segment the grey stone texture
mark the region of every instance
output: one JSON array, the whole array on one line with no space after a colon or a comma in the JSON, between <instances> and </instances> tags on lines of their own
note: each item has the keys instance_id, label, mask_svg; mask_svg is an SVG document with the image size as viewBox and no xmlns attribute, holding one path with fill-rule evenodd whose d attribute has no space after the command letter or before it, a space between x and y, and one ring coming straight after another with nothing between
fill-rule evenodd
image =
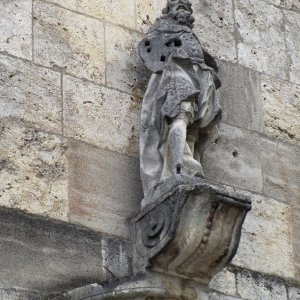
<instances>
[{"instance_id":1,"label":"grey stone texture","mask_svg":"<svg viewBox=\"0 0 300 300\"><path fill-rule=\"evenodd\" d=\"M135 18L135 1L121 0L112 0L108 2L107 0L92 0L94 1L86 0L63 0L65 1L57 0L49 0L47 1L72 10L110 23L119 24L129 28L135 29L136 25Z\"/></svg>"},{"instance_id":2,"label":"grey stone texture","mask_svg":"<svg viewBox=\"0 0 300 300\"><path fill-rule=\"evenodd\" d=\"M251 130L261 131L263 124L261 93L260 73L256 72L237 64L230 63L222 60L223 61L219 61L219 71L218 75L222 83L219 93L220 102L223 109L223 121L229 124Z\"/></svg>"},{"instance_id":3,"label":"grey stone texture","mask_svg":"<svg viewBox=\"0 0 300 300\"><path fill-rule=\"evenodd\" d=\"M300 172L299 166L300 164L300 151L299 147L288 145L284 143L279 143L266 139L262 138L261 147L261 157L263 173L264 190L264 194L272 198L283 202L292 203L297 203L299 200L300 182L299 184Z\"/></svg>"},{"instance_id":4,"label":"grey stone texture","mask_svg":"<svg viewBox=\"0 0 300 300\"><path fill-rule=\"evenodd\" d=\"M250 196L253 202L253 208L248 214L243 227L241 241L236 255L231 264L244 268L250 269L264 274L268 274L283 278L290 279L295 278L295 272L293 246L293 241L291 224L292 210L291 206L281 203L277 201L252 194Z\"/></svg>"},{"instance_id":5,"label":"grey stone texture","mask_svg":"<svg viewBox=\"0 0 300 300\"><path fill-rule=\"evenodd\" d=\"M46 131L60 134L62 131L62 110L60 74L48 69L38 67L30 63L23 62L22 60L11 58L0 54L0 118L22 119L38 129L42 129Z\"/></svg>"},{"instance_id":6,"label":"grey stone texture","mask_svg":"<svg viewBox=\"0 0 300 300\"><path fill-rule=\"evenodd\" d=\"M289 9L295 10L296 11L300 11L300 5L299 0L285 0L285 7Z\"/></svg>"},{"instance_id":7,"label":"grey stone texture","mask_svg":"<svg viewBox=\"0 0 300 300\"><path fill-rule=\"evenodd\" d=\"M68 136L97 146L133 156L138 156L139 110L140 112L140 105L133 96L108 88L68 76L64 76L63 85L64 83L64 133Z\"/></svg>"},{"instance_id":8,"label":"grey stone texture","mask_svg":"<svg viewBox=\"0 0 300 300\"><path fill-rule=\"evenodd\" d=\"M154 22L157 17L161 14L162 9L166 6L167 0L136 0L137 23L137 28L139 31L146 32L149 28Z\"/></svg>"},{"instance_id":9,"label":"grey stone texture","mask_svg":"<svg viewBox=\"0 0 300 300\"><path fill-rule=\"evenodd\" d=\"M284 27L284 18L281 9L264 1L258 0L235 0L235 9L234 13L239 36L238 45L238 62L248 67L283 79L287 79L289 71L288 68L288 56L286 49Z\"/></svg>"},{"instance_id":10,"label":"grey stone texture","mask_svg":"<svg viewBox=\"0 0 300 300\"><path fill-rule=\"evenodd\" d=\"M9 290L14 286L21 286L26 289L39 291L45 296L50 294L54 295L61 291L78 287L98 281L103 281L119 274L128 275L129 270L126 255L130 255L129 246L126 241L90 231L67 224L25 215L16 211L0 209L0 218L1 235L0 244L0 282L4 291L0 290L0 295L4 293L4 299L27 299L24 294L18 298L16 293L16 298L6 298L5 289ZM33 296L27 300L37 299Z\"/></svg>"},{"instance_id":11,"label":"grey stone texture","mask_svg":"<svg viewBox=\"0 0 300 300\"><path fill-rule=\"evenodd\" d=\"M286 40L287 52L290 58L290 80L295 83L300 84L300 60L299 56L300 48L300 39L299 35L300 19L300 11L296 13L289 11L288 12L284 11L285 20ZM298 0L293 0L295 5L297 1L298 8L300 8L300 4Z\"/></svg>"},{"instance_id":12,"label":"grey stone texture","mask_svg":"<svg viewBox=\"0 0 300 300\"><path fill-rule=\"evenodd\" d=\"M68 145L69 149L67 154L68 158L69 172L69 222L82 224L96 230L117 236L123 236L128 238L130 235L130 228L127 220L133 217L138 213L138 209L143 196L139 172L139 163L137 159L122 155L109 151L100 149L87 144L80 142L70 140Z\"/></svg>"},{"instance_id":13,"label":"grey stone texture","mask_svg":"<svg viewBox=\"0 0 300 300\"><path fill-rule=\"evenodd\" d=\"M27 211L56 219L67 220L68 208L68 173L67 162L65 154L66 140L60 136L54 135L37 130L20 121L7 118L0 119L0 135L1 139L0 148L0 200L2 206L18 208Z\"/></svg>"},{"instance_id":14,"label":"grey stone texture","mask_svg":"<svg viewBox=\"0 0 300 300\"><path fill-rule=\"evenodd\" d=\"M238 300L242 298L238 298L231 296L225 295L220 293L214 292L213 292L209 294L209 300Z\"/></svg>"},{"instance_id":15,"label":"grey stone texture","mask_svg":"<svg viewBox=\"0 0 300 300\"><path fill-rule=\"evenodd\" d=\"M238 293L242 299L257 300L265 300L269 299L280 300L287 300L287 293L286 286L281 282L275 279L270 278L266 278L259 274L254 274L244 270L237 274L237 283Z\"/></svg>"},{"instance_id":16,"label":"grey stone texture","mask_svg":"<svg viewBox=\"0 0 300 300\"><path fill-rule=\"evenodd\" d=\"M40 293L35 291L30 291L23 289L15 287L15 288L8 289L4 289L0 288L0 299L3 300L42 300L42 297Z\"/></svg>"},{"instance_id":17,"label":"grey stone texture","mask_svg":"<svg viewBox=\"0 0 300 300\"><path fill-rule=\"evenodd\" d=\"M258 192L262 192L262 181L260 155L260 140L258 135L232 126L221 123L220 132L220 137L216 143L211 145L204 153L202 162L205 176L210 179L233 185L242 188Z\"/></svg>"},{"instance_id":18,"label":"grey stone texture","mask_svg":"<svg viewBox=\"0 0 300 300\"><path fill-rule=\"evenodd\" d=\"M299 300L300 298L300 288L298 287L288 287L288 299L291 300Z\"/></svg>"},{"instance_id":19,"label":"grey stone texture","mask_svg":"<svg viewBox=\"0 0 300 300\"><path fill-rule=\"evenodd\" d=\"M234 295L237 293L236 284L236 278L235 273L232 272L227 269L225 269L213 277L211 281L210 282L209 287L211 290L215 290L219 292L223 293L227 295Z\"/></svg>"},{"instance_id":20,"label":"grey stone texture","mask_svg":"<svg viewBox=\"0 0 300 300\"><path fill-rule=\"evenodd\" d=\"M138 55L137 50L138 41L142 39L142 35L135 32L130 31L119 26L111 25L106 25L105 33L106 39L106 53L107 51L106 60L106 77L108 85L116 89L121 90L132 95L137 107L139 106L142 100L142 96L146 89L146 83L150 75L149 73L143 65Z\"/></svg>"},{"instance_id":21,"label":"grey stone texture","mask_svg":"<svg viewBox=\"0 0 300 300\"><path fill-rule=\"evenodd\" d=\"M104 83L105 79L105 60L104 37L104 25L101 21L91 18L76 14L72 12L48 3L40 1L34 1L34 60L39 63L48 67L61 68L66 72L99 83Z\"/></svg>"},{"instance_id":22,"label":"grey stone texture","mask_svg":"<svg viewBox=\"0 0 300 300\"><path fill-rule=\"evenodd\" d=\"M32 60L32 0L4 0L0 2L0 51L4 51L17 56L27 59Z\"/></svg>"},{"instance_id":23,"label":"grey stone texture","mask_svg":"<svg viewBox=\"0 0 300 300\"><path fill-rule=\"evenodd\" d=\"M273 137L286 140L291 143L295 143L300 144L300 120L299 116L300 106L300 86L277 80L264 75L262 78L262 93L264 117L264 132Z\"/></svg>"},{"instance_id":24,"label":"grey stone texture","mask_svg":"<svg viewBox=\"0 0 300 300\"><path fill-rule=\"evenodd\" d=\"M192 2L196 21L195 24L195 31L205 48L215 57L224 59L228 61L236 61L237 59L236 49L234 20L232 11L233 9L233 2L229 0L211 1L207 0L199 1L195 0L190 2Z\"/></svg>"}]
</instances>

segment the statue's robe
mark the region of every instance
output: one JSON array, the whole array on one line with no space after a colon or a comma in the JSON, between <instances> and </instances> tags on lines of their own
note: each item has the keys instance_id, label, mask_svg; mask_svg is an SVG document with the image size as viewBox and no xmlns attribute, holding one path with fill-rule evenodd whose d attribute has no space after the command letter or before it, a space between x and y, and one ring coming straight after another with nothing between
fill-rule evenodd
<instances>
[{"instance_id":1,"label":"statue's robe","mask_svg":"<svg viewBox=\"0 0 300 300\"><path fill-rule=\"evenodd\" d=\"M164 17L157 20L145 37L150 41L158 37L162 42L161 48L173 41L173 47L162 69L152 74L143 101L141 119L140 146L140 155L141 177L145 196L149 195L157 185L172 175L171 165L168 144L168 137L170 125L174 119L181 115L188 115L187 140L184 151L183 174L194 176L203 175L200 159L206 147L217 138L217 126L221 116L221 107L216 96L216 90L220 85L215 70L207 65L205 61L205 53L199 40L188 26L177 25L173 20Z\"/></svg>"}]
</instances>

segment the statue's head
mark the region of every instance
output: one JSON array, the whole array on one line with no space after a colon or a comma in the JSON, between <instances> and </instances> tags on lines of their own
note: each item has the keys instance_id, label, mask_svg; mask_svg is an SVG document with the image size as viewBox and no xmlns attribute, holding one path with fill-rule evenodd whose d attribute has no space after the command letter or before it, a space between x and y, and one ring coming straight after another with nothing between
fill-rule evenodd
<instances>
[{"instance_id":1,"label":"statue's head","mask_svg":"<svg viewBox=\"0 0 300 300\"><path fill-rule=\"evenodd\" d=\"M172 16L172 18L182 25L186 25L190 27L191 27L195 20L193 16L192 15L193 12L192 7L190 0L168 0L167 7L163 10L163 14L166 15L168 14Z\"/></svg>"}]
</instances>

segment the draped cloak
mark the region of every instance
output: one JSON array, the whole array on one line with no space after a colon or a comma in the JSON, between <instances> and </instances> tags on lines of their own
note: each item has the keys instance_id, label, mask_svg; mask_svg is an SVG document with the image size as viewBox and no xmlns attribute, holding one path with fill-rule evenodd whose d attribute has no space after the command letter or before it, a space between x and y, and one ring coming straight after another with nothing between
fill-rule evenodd
<instances>
[{"instance_id":1,"label":"draped cloak","mask_svg":"<svg viewBox=\"0 0 300 300\"><path fill-rule=\"evenodd\" d=\"M216 95L216 86L219 82L214 69L210 67L205 63L202 46L198 39L187 26L166 26L165 20L160 25L158 20L148 37L154 37L167 31L168 38L173 35L184 38L189 35L190 41L193 37L192 45L196 43L198 52L194 48L190 51L184 46L173 50L162 70L153 73L151 77L143 100L141 118L140 145L140 165L141 177L145 196L149 195L157 185L172 175L168 143L169 128L172 121L181 114L188 115L187 139L191 138L196 146L192 148L187 140L184 150L183 173L192 176L203 175L200 159L206 147L216 139L218 133L217 126L220 119L222 110Z\"/></svg>"}]
</instances>

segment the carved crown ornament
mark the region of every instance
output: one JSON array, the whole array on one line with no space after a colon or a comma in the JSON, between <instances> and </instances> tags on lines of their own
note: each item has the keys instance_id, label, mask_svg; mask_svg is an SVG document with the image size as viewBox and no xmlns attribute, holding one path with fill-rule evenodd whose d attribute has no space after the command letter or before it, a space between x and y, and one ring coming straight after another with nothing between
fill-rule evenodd
<instances>
[{"instance_id":1,"label":"carved crown ornament","mask_svg":"<svg viewBox=\"0 0 300 300\"><path fill-rule=\"evenodd\" d=\"M168 0L167 6L163 11L163 15L156 20L139 45L139 54L144 64L152 73L143 101L141 116L140 147L140 167L144 196L139 214L132 220L133 268L133 274L131 278L104 286L92 285L64 294L65 299L129 299L133 300L152 299L208 299L205 292L211 278L229 264L236 253L239 244L242 226L247 213L251 208L251 200L240 191L230 189L205 179L201 163L202 154L218 137L218 127L222 114L222 110L215 92L222 85L217 75L218 69L217 64L213 57L204 50L200 41L193 31L194 18L191 2L187 0Z\"/></svg>"}]
</instances>

